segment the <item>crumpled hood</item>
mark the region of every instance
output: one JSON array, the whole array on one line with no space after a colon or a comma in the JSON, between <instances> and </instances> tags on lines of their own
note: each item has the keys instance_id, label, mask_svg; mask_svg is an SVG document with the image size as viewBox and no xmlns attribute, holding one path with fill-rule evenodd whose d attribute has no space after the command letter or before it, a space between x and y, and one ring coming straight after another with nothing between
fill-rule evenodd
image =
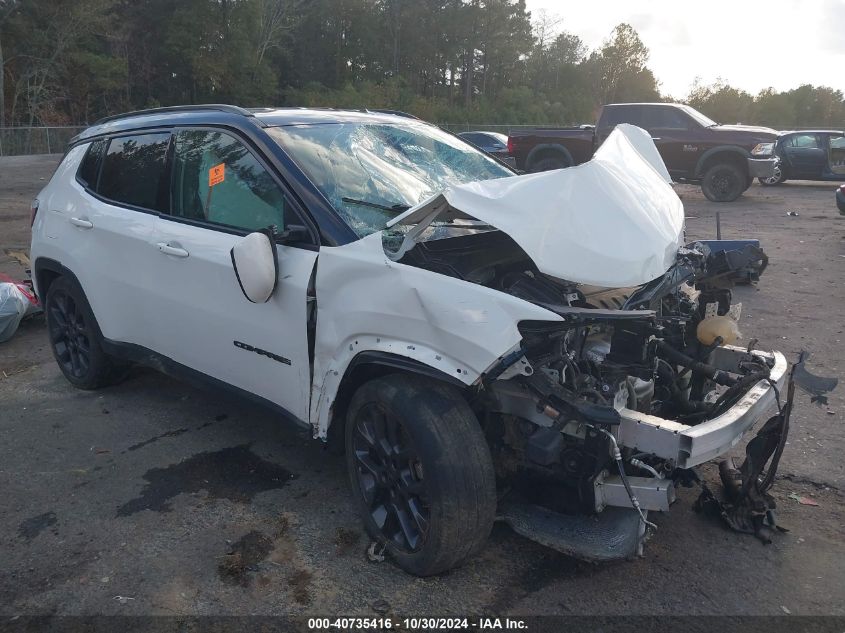
<instances>
[{"instance_id":1,"label":"crumpled hood","mask_svg":"<svg viewBox=\"0 0 845 633\"><path fill-rule=\"evenodd\" d=\"M398 255L407 251L425 227L433 221L468 218L480 220L506 233L526 252L541 272L568 281L607 287L626 287L644 284L664 274L674 262L682 240L684 214L682 203L671 187L671 178L648 133L632 125L618 125L589 162L565 169L457 185L419 204L391 221L389 225L414 225Z\"/></svg>"}]
</instances>

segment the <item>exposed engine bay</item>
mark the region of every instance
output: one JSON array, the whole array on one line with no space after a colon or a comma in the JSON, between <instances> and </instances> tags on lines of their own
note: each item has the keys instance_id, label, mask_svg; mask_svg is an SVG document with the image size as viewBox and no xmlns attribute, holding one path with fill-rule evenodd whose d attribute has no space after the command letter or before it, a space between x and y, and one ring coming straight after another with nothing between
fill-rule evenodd
<instances>
[{"instance_id":1,"label":"exposed engine bay","mask_svg":"<svg viewBox=\"0 0 845 633\"><path fill-rule=\"evenodd\" d=\"M663 276L638 288L615 289L597 288L556 279L540 272L517 244L502 232L490 231L421 242L403 256L401 262L500 290L545 308L563 317L560 322L524 321L518 325L523 338L522 347L505 357L486 375L473 405L485 428L502 490L518 501L514 515L524 514L526 508L542 508L556 516L593 514L612 507L634 508L639 518L625 551L642 544L649 510L667 510L674 497L674 484L694 476L687 468L701 462L690 452L688 459L677 459L673 450L656 450L649 436L637 437L638 420L633 426L626 416L638 415L678 429L692 429L721 417L762 381L771 381L777 356L753 351L754 340L744 349L733 347L739 335L737 323L740 307L731 305L731 287L738 281L753 282L766 267L767 257L755 242L735 242L724 248L720 242L698 242L679 249L676 261ZM527 535L555 547L554 537L536 534L537 517L513 516L512 527L536 532ZM605 550L583 551L564 544L556 548L590 559L605 559ZM582 533L573 541L585 541Z\"/></svg>"}]
</instances>

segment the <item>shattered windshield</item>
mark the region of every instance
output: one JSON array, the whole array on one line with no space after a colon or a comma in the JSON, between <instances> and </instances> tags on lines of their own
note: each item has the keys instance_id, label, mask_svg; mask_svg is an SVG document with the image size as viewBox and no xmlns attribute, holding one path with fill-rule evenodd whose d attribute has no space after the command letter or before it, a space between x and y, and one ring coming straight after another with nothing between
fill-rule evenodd
<instances>
[{"instance_id":1,"label":"shattered windshield","mask_svg":"<svg viewBox=\"0 0 845 633\"><path fill-rule=\"evenodd\" d=\"M409 208L453 185L510 176L514 173L471 145L433 126L408 120L401 123L342 122L295 125L271 128L267 131L282 146L333 206L350 227L361 237L385 228L387 222Z\"/></svg>"}]
</instances>

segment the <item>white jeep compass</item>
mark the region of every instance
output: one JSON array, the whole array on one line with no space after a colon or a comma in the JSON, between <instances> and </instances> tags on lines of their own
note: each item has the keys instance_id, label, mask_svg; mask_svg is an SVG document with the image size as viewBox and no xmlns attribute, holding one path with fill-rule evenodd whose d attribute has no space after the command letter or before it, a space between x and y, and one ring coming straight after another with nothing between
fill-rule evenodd
<instances>
[{"instance_id":1,"label":"white jeep compass","mask_svg":"<svg viewBox=\"0 0 845 633\"><path fill-rule=\"evenodd\" d=\"M172 374L201 379L258 400L345 450L351 484L368 531L409 572L425 576L447 570L479 551L497 517L530 538L583 559L606 560L636 555L653 527L647 513L670 509L677 481L698 464L724 454L767 413L787 380L788 366L782 354L731 345L737 335L730 288L734 279L755 277L767 260L756 245L683 244L683 208L650 137L637 127L619 126L587 164L567 169L523 176L458 138L407 115L362 111L291 109L246 110L230 106L190 106L137 112L100 121L75 138L52 179L33 204L32 261L36 290L45 301L50 341L58 366L73 386L93 390L123 377L128 363L144 363Z\"/></svg>"}]
</instances>

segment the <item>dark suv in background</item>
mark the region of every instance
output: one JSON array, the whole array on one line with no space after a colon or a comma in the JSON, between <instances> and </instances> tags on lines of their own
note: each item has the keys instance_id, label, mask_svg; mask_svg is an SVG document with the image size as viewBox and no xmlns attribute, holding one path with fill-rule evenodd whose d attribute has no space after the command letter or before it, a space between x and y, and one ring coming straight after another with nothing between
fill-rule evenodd
<instances>
[{"instance_id":1,"label":"dark suv in background","mask_svg":"<svg viewBox=\"0 0 845 633\"><path fill-rule=\"evenodd\" d=\"M677 181L699 183L705 196L711 201L726 202L735 200L750 186L754 178L770 178L775 169L774 146L778 134L774 129L739 125L720 125L688 105L664 103L629 103L604 105L596 125L565 128L539 128L515 131L509 136L509 150L515 158L517 168L532 172L569 167L589 160L597 147L604 141L616 125L624 123L637 125L650 133L673 179Z\"/></svg>"}]
</instances>

